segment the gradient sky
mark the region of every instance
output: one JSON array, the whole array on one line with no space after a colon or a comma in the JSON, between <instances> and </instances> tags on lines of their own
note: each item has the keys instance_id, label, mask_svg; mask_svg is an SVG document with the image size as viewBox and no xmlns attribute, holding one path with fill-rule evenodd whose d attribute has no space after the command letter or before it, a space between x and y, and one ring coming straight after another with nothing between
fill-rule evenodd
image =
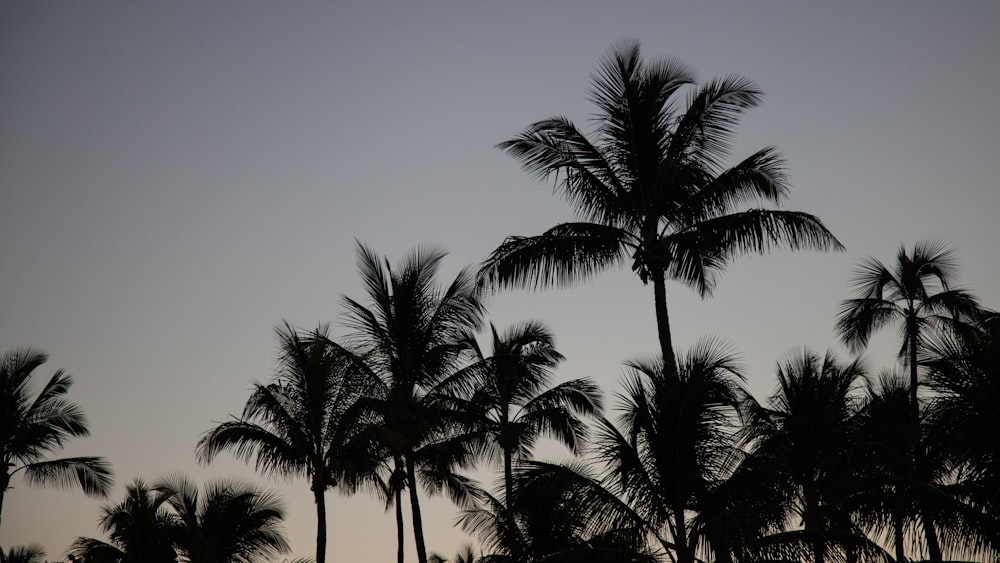
<instances>
[{"instance_id":1,"label":"gradient sky","mask_svg":"<svg viewBox=\"0 0 1000 563\"><path fill-rule=\"evenodd\" d=\"M696 2L335 2L220 1L94 2L8 1L0 6L0 346L36 346L52 354L38 380L63 367L76 377L70 395L88 414L93 436L70 444L66 455L104 455L116 469L115 503L129 480L186 472L200 481L230 475L277 487L289 506L288 528L296 556L314 552L314 511L306 482L271 483L225 454L209 468L196 465L193 448L202 431L242 408L252 379L267 380L274 363L273 327L283 319L307 328L338 319L340 295L362 296L354 263L355 237L394 259L421 242L450 249L444 274L480 261L508 234L534 234L571 216L570 208L493 147L535 120L559 114L586 126L593 109L586 99L590 74L615 40L638 38L647 57L675 56L705 79L736 72L750 77L767 93L764 105L748 113L739 130L733 160L771 144L788 159L793 188L786 208L816 213L848 248L840 254L778 252L733 263L708 301L676 283L667 286L675 337L682 348L709 334L724 338L743 355L752 391L763 399L773 390L775 362L799 346L840 351L832 328L838 303L850 295L851 270L862 256L892 260L899 245L926 239L946 240L960 252L961 282L994 308L1000 307L999 221L1000 3L994 2ZM657 352L651 290L624 270L565 291L501 294L489 303L497 326L536 317L550 324L567 359L557 378L590 376L615 393L622 361ZM100 502L71 491L31 489L16 479L4 505L0 546L38 542L58 558L78 534L96 536ZM331 560L393 560L394 520L373 497L328 499ZM466 541L447 500L425 503L428 547L449 556ZM871 366L891 366L896 336L890 332L875 340ZM566 453L554 448L542 454L558 459Z\"/></svg>"}]
</instances>

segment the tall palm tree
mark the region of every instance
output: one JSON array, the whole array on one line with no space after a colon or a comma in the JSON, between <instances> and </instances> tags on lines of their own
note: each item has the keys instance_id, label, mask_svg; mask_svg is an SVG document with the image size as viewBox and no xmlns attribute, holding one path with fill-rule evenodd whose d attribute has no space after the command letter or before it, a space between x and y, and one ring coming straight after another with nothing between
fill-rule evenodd
<instances>
[{"instance_id":1,"label":"tall palm tree","mask_svg":"<svg viewBox=\"0 0 1000 563\"><path fill-rule=\"evenodd\" d=\"M288 552L289 547L282 525L284 513L281 503L274 494L244 483L229 481L209 482L202 491L185 478L165 480L159 487L170 493L167 502L175 513L179 522L175 538L175 545L188 563L262 563L273 560L276 555Z\"/></svg>"},{"instance_id":2,"label":"tall palm tree","mask_svg":"<svg viewBox=\"0 0 1000 563\"><path fill-rule=\"evenodd\" d=\"M365 480L372 481L375 470L371 448L360 436L369 421L359 407L358 400L372 389L373 381L366 379L366 373L351 368L353 364L330 343L327 327L321 326L311 333L303 335L286 323L276 330L280 351L278 367L272 383L265 385L256 383L240 417L220 424L206 433L199 441L197 451L200 462L209 462L221 451L230 450L247 462L255 460L257 469L276 476L309 478L317 513L316 563L324 563L326 554L326 491L336 486L351 493Z\"/></svg>"},{"instance_id":3,"label":"tall palm tree","mask_svg":"<svg viewBox=\"0 0 1000 563\"><path fill-rule=\"evenodd\" d=\"M47 361L47 355L30 347L6 352L0 359L0 515L2 515L3 499L14 475L23 471L25 483L36 485L79 486L86 495L105 498L112 484L112 472L108 463L99 457L76 457L50 460L46 458L54 452L61 449L69 439L89 435L86 419L81 409L65 397L72 383L71 376L61 370L56 371L35 397L31 396L31 383L34 370Z\"/></svg>"},{"instance_id":4,"label":"tall palm tree","mask_svg":"<svg viewBox=\"0 0 1000 563\"><path fill-rule=\"evenodd\" d=\"M71 555L81 558L88 563L174 563L177 559L173 543L178 522L176 516L168 510L167 502L172 493L156 487L150 487L141 479L134 479L126 488L126 497L120 504L103 506L100 521L100 530L109 536L109 542L87 537L78 537L68 550Z\"/></svg>"},{"instance_id":5,"label":"tall palm tree","mask_svg":"<svg viewBox=\"0 0 1000 563\"><path fill-rule=\"evenodd\" d=\"M667 372L675 367L665 287L668 278L693 287L704 297L712 293L717 276L731 259L741 254L766 252L770 247L841 249L841 245L816 217L806 213L747 207L782 202L790 191L782 158L774 148L763 148L730 168L725 165L736 123L743 112L759 104L763 94L751 80L733 75L698 86L688 69L675 60L641 60L638 42L621 42L603 59L593 80L591 99L598 107L593 141L562 116L536 122L516 137L498 146L519 160L526 171L542 179L556 175L557 187L579 215L578 221L559 224L539 235L509 237L485 260L479 275L482 283L498 288L564 286L580 282L604 268L629 262L643 283L652 282L659 341ZM683 109L676 99L687 86L694 89Z\"/></svg>"},{"instance_id":6,"label":"tall palm tree","mask_svg":"<svg viewBox=\"0 0 1000 563\"><path fill-rule=\"evenodd\" d=\"M405 486L409 493L417 555L420 563L426 563L427 556L417 490L419 465L429 463L427 476L441 477L447 464L465 464L473 457L472 443L451 442L459 428L440 401L440 390L460 367L468 354L467 334L476 330L481 322L483 309L472 273L463 269L449 285L441 286L437 281L438 270L445 253L439 250L420 248L408 254L396 267L359 242L358 265L369 302L368 306L344 296L347 324L352 331L347 340L358 365L382 380L381 392L368 403L380 418L376 431L378 443L386 450L394 468L405 476L405 484L396 479L397 487ZM443 486L451 483L445 478L436 482ZM396 487L398 507L402 490Z\"/></svg>"},{"instance_id":7,"label":"tall palm tree","mask_svg":"<svg viewBox=\"0 0 1000 563\"><path fill-rule=\"evenodd\" d=\"M974 319L979 312L977 300L965 290L951 286L957 269L955 252L940 243L917 242L909 255L904 245L900 247L895 266L891 269L877 259L867 258L857 271L854 279L857 297L844 301L838 314L837 329L842 340L855 351L863 350L874 332L892 323L899 323L903 341L899 354L909 368L909 390L912 433L919 434L920 417L918 356L930 330L950 330L967 320ZM933 520L928 513L921 519L930 559L940 562L942 555ZM913 463L919 467L929 463L922 451L915 450L912 455ZM923 468L921 477L930 479L929 468Z\"/></svg>"},{"instance_id":8,"label":"tall palm tree","mask_svg":"<svg viewBox=\"0 0 1000 563\"><path fill-rule=\"evenodd\" d=\"M42 563L45 553L42 547L36 544L32 544L27 546L14 546L10 548L5 553L0 549L0 560L4 563Z\"/></svg>"},{"instance_id":9,"label":"tall palm tree","mask_svg":"<svg viewBox=\"0 0 1000 563\"><path fill-rule=\"evenodd\" d=\"M490 323L492 354L488 357L474 344L478 360L465 370L478 373L476 389L464 407L475 414L473 423L486 435L486 459L500 459L503 471L505 499L510 503L513 489L513 462L529 457L538 438L547 434L565 445L575 454L580 454L587 437L587 425L581 417L594 415L601 410L601 396L599 387L589 378L576 379L549 388L551 371L564 357L555 349L554 338L548 328L535 320L514 325L502 334Z\"/></svg>"}]
</instances>

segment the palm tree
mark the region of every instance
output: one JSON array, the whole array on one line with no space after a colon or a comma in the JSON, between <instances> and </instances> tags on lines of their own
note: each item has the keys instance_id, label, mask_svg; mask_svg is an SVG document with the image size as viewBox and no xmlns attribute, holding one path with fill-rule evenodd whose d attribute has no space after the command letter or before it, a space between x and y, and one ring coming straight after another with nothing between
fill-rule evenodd
<instances>
[{"instance_id":1,"label":"palm tree","mask_svg":"<svg viewBox=\"0 0 1000 563\"><path fill-rule=\"evenodd\" d=\"M749 418L747 435L755 445L752 457L770 467L776 478L783 480L792 491L786 510L796 518L802 527L770 538L770 543L791 545L797 543L808 545L814 562L826 561L833 547L842 550L846 559L856 561L860 550L879 551L852 521L850 500L858 491L858 481L854 469L857 463L856 442L859 438L861 399L854 394L856 386L867 377L859 360L842 365L828 352L824 357L806 350L779 365L777 374L779 386L768 408Z\"/></svg>"},{"instance_id":2,"label":"palm tree","mask_svg":"<svg viewBox=\"0 0 1000 563\"><path fill-rule=\"evenodd\" d=\"M537 122L499 147L519 160L526 171L542 179L556 174L558 188L580 216L578 221L559 224L539 235L508 237L485 261L479 274L482 283L495 288L565 286L580 282L606 267L629 262L643 283L653 282L659 342L667 371L674 371L674 356L665 289L666 278L677 280L696 289L703 298L712 292L718 275L732 258L745 253L762 253L775 246L827 250L843 248L817 217L801 212L746 208L753 205L778 204L787 196L789 188L781 156L773 147L760 150L729 169L725 167L735 126L742 112L759 104L763 94L751 80L737 76L716 79L698 87L689 70L675 60L641 60L638 42L624 42L615 47L601 62L593 82L591 98L598 108L596 134L593 142L563 116ZM696 88L682 112L676 98L687 85Z\"/></svg>"},{"instance_id":3,"label":"palm tree","mask_svg":"<svg viewBox=\"0 0 1000 563\"><path fill-rule=\"evenodd\" d=\"M326 491L336 486L346 492L354 492L363 481L373 479L372 453L367 443L358 438L368 421L358 407L358 399L369 391L373 382L365 379L365 373L352 369L352 363L329 342L327 326L320 326L310 334L302 335L287 323L276 330L280 349L278 368L273 382L267 385L256 383L240 417L217 425L201 438L197 447L199 460L208 463L222 450L230 450L246 461L255 460L257 469L275 476L308 478L316 506L317 522L316 563L324 563L326 554Z\"/></svg>"},{"instance_id":4,"label":"palm tree","mask_svg":"<svg viewBox=\"0 0 1000 563\"><path fill-rule=\"evenodd\" d=\"M27 546L14 546L7 550L5 554L1 549L0 552L0 560L4 563L42 563L45 553L42 547L36 544L32 544Z\"/></svg>"},{"instance_id":5,"label":"palm tree","mask_svg":"<svg viewBox=\"0 0 1000 563\"><path fill-rule=\"evenodd\" d=\"M380 419L375 431L378 443L387 451L395 472L405 475L405 483L396 478L395 501L398 507L403 485L408 489L418 558L421 563L428 561L417 489L419 465L425 464L425 476L437 480L435 484L446 487L456 483L447 477L446 465L467 464L472 458L473 444L456 435L456 421L442 404L439 390L449 385L447 378L457 372L468 353L467 334L478 329L483 311L473 274L463 269L449 285L441 287L436 280L439 265L445 254L439 250L419 248L406 256L396 268L359 242L358 265L370 303L370 307L345 296L347 324L353 333L347 339L357 367L381 378L381 391L368 404Z\"/></svg>"},{"instance_id":6,"label":"palm tree","mask_svg":"<svg viewBox=\"0 0 1000 563\"><path fill-rule=\"evenodd\" d=\"M925 361L929 372L929 383L935 394L928 408L927 425L931 454L945 459L957 474L957 481L950 490L971 509L960 524L964 546L982 557L997 557L1000 552L1000 472L1000 447L994 433L1000 426L1000 314L987 314L980 331L965 335L946 335L933 341L928 348Z\"/></svg>"},{"instance_id":7,"label":"palm tree","mask_svg":"<svg viewBox=\"0 0 1000 563\"><path fill-rule=\"evenodd\" d=\"M940 243L917 242L909 255L903 245L899 248L895 265L891 269L875 258L865 258L855 275L854 280L857 297L844 301L838 314L837 329L843 342L856 351L864 350L873 332L893 323L899 323L903 342L899 354L909 366L911 414L916 421L919 417L918 386L918 354L927 336L927 330L953 328L956 322L973 318L979 313L978 301L965 290L951 286L957 269L955 252Z\"/></svg>"},{"instance_id":8,"label":"palm tree","mask_svg":"<svg viewBox=\"0 0 1000 563\"><path fill-rule=\"evenodd\" d=\"M175 545L189 563L261 563L273 560L276 555L290 551L281 523L285 517L281 503L273 493L260 490L248 484L230 481L219 481L207 484L202 494L191 481L181 478L164 481L159 487L170 493L167 502L175 513L179 522L175 538Z\"/></svg>"},{"instance_id":9,"label":"palm tree","mask_svg":"<svg viewBox=\"0 0 1000 563\"><path fill-rule=\"evenodd\" d=\"M156 487L150 487L141 479L135 479L127 486L125 498L120 504L103 506L99 529L109 536L109 542L87 537L78 537L70 547L69 553L89 563L172 563L178 560L173 545L178 520L167 508L167 502L172 493Z\"/></svg>"},{"instance_id":10,"label":"palm tree","mask_svg":"<svg viewBox=\"0 0 1000 563\"><path fill-rule=\"evenodd\" d=\"M513 461L528 458L539 436L547 435L566 445L574 454L579 454L587 437L587 424L579 417L594 415L601 410L600 389L588 378L576 379L548 388L552 370L564 357L555 350L553 334L536 320L514 325L501 335L491 323L492 355L486 358L477 344L473 344L479 361L465 369L479 374L477 388L465 407L474 414L474 423L486 436L486 459L501 459L504 476L504 496L510 503L513 487Z\"/></svg>"},{"instance_id":11,"label":"palm tree","mask_svg":"<svg viewBox=\"0 0 1000 563\"><path fill-rule=\"evenodd\" d=\"M917 242L909 255L904 246L900 247L895 265L891 270L877 259L867 258L858 270L854 280L858 297L844 301L838 314L837 329L842 340L854 350L859 351L866 347L872 333L892 323L899 323L903 341L899 354L909 368L909 390L912 433L919 434L920 415L918 354L928 336L927 330L952 330L965 321L973 319L980 313L977 300L965 290L951 286L956 269L955 252L940 243ZM940 561L942 556L933 521L929 514L922 519L930 560ZM915 466L925 466L929 463L924 454L915 450L912 455ZM930 479L929 468L921 469L923 479Z\"/></svg>"},{"instance_id":12,"label":"palm tree","mask_svg":"<svg viewBox=\"0 0 1000 563\"><path fill-rule=\"evenodd\" d=\"M27 484L34 485L79 486L86 495L105 498L111 486L112 474L109 463L98 457L77 457L49 460L44 458L63 447L68 439L90 435L82 409L65 398L72 381L70 375L59 369L33 399L29 393L33 371L47 361L47 355L31 348L8 351L0 359L0 469L0 516L2 512L4 495L14 475L22 471Z\"/></svg>"},{"instance_id":13,"label":"palm tree","mask_svg":"<svg viewBox=\"0 0 1000 563\"><path fill-rule=\"evenodd\" d=\"M540 503L566 511L557 520L584 525L582 537L602 537L612 534L635 534L653 541L656 547L677 563L692 563L714 551L709 535L708 519L699 514L701 505L708 501L712 491L731 474L738 409L748 395L742 385L743 376L733 355L720 344L706 340L678 360L678 370L668 370L662 361L630 362L624 393L620 396L618 425L601 418L594 448L598 461L608 468L602 479L584 474L572 467L531 463L516 498L525 503ZM708 552L699 554L699 547Z\"/></svg>"}]
</instances>

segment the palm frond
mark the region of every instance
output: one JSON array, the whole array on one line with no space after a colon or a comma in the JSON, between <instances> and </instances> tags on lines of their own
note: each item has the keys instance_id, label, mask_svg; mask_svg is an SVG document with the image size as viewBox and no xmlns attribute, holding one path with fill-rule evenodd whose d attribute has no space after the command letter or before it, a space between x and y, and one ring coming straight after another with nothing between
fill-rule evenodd
<instances>
[{"instance_id":1,"label":"palm frond","mask_svg":"<svg viewBox=\"0 0 1000 563\"><path fill-rule=\"evenodd\" d=\"M112 485L113 475L110 464L100 457L74 457L54 460L40 461L22 466L25 476L25 480L28 484L37 486L50 485L66 488L78 486L89 496L101 498L106 497Z\"/></svg>"}]
</instances>

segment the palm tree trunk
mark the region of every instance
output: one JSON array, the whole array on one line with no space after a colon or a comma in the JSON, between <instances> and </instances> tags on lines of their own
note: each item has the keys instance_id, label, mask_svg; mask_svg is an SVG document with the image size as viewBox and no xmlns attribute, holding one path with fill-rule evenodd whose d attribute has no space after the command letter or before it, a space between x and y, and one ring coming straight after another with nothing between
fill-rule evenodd
<instances>
[{"instance_id":1,"label":"palm tree trunk","mask_svg":"<svg viewBox=\"0 0 1000 563\"><path fill-rule=\"evenodd\" d=\"M892 512L893 537L894 543L896 563L906 563L904 537L904 525L902 516L898 508L894 508Z\"/></svg>"},{"instance_id":2,"label":"palm tree trunk","mask_svg":"<svg viewBox=\"0 0 1000 563\"><path fill-rule=\"evenodd\" d=\"M677 555L677 563L695 563L695 559L693 551L693 547L688 545L688 541L686 528L686 524L683 507L679 510L675 510L674 518L675 522L675 527L673 540L676 547Z\"/></svg>"},{"instance_id":3,"label":"palm tree trunk","mask_svg":"<svg viewBox=\"0 0 1000 563\"><path fill-rule=\"evenodd\" d=\"M657 325L658 335L664 367L665 375L672 377L676 375L676 361L672 344L672 337L669 322L669 318L666 300L665 281L665 274L662 268L653 268L651 274L654 287L654 302Z\"/></svg>"},{"instance_id":4,"label":"palm tree trunk","mask_svg":"<svg viewBox=\"0 0 1000 563\"><path fill-rule=\"evenodd\" d=\"M8 487L10 479L10 476L7 472L8 467L2 467L3 472L0 476L0 524L2 524L2 512L5 493ZM2 553L2 549L0 549L0 553Z\"/></svg>"},{"instance_id":5,"label":"palm tree trunk","mask_svg":"<svg viewBox=\"0 0 1000 563\"><path fill-rule=\"evenodd\" d=\"M325 504L325 491L321 485L314 485L313 490L317 513L317 534L316 563L325 563L327 526Z\"/></svg>"},{"instance_id":6,"label":"palm tree trunk","mask_svg":"<svg viewBox=\"0 0 1000 563\"><path fill-rule=\"evenodd\" d=\"M924 461L925 455L923 441L920 437L920 416L918 390L919 381L918 376L917 349L919 345L919 328L917 321L916 313L912 312L907 319L907 337L909 341L910 385L910 397L914 431L917 437L914 463L917 465L918 473L921 477L929 478L929 471L924 470L925 465ZM921 515L921 521L927 547L929 561L942 561L942 554L933 520L924 508Z\"/></svg>"},{"instance_id":7,"label":"palm tree trunk","mask_svg":"<svg viewBox=\"0 0 1000 563\"><path fill-rule=\"evenodd\" d=\"M412 513L412 521L416 544L418 563L427 563L427 555L423 532L422 521L419 505L417 490L417 483L415 471L415 464L411 455L407 456L405 460L409 485L409 494Z\"/></svg>"},{"instance_id":8,"label":"palm tree trunk","mask_svg":"<svg viewBox=\"0 0 1000 563\"><path fill-rule=\"evenodd\" d=\"M921 515L921 519L923 528L928 551L928 561L942 561L943 557L935 528L932 519L926 513Z\"/></svg>"},{"instance_id":9,"label":"palm tree trunk","mask_svg":"<svg viewBox=\"0 0 1000 563\"><path fill-rule=\"evenodd\" d=\"M404 563L404 527L402 503L402 489L396 489L394 493L395 497L395 511L397 531L397 559L398 563Z\"/></svg>"},{"instance_id":10,"label":"palm tree trunk","mask_svg":"<svg viewBox=\"0 0 1000 563\"><path fill-rule=\"evenodd\" d=\"M504 448L504 469L505 491L505 502L509 511L511 510L513 503L513 491L512 456L508 449Z\"/></svg>"},{"instance_id":11,"label":"palm tree trunk","mask_svg":"<svg viewBox=\"0 0 1000 563\"><path fill-rule=\"evenodd\" d=\"M909 341L910 385L910 400L913 419L917 425L915 430L919 432L919 427L918 378L917 351L919 337L917 322L914 312L907 320L907 337Z\"/></svg>"}]
</instances>

